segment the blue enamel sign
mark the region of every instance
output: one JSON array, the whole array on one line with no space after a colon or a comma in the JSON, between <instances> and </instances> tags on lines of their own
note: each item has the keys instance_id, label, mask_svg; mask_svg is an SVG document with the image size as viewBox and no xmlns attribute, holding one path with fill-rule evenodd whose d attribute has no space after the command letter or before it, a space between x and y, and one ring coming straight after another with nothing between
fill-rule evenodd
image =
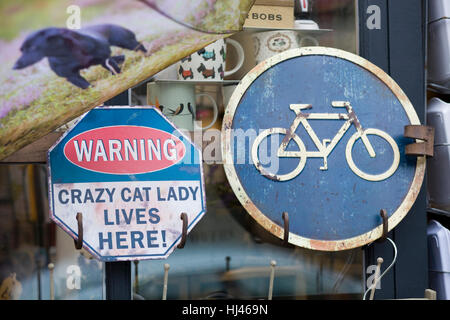
<instances>
[{"instance_id":1,"label":"blue enamel sign","mask_svg":"<svg viewBox=\"0 0 450 320\"><path fill-rule=\"evenodd\" d=\"M222 132L223 152L227 177L235 193L250 215L267 230L280 238L284 238L283 211L289 215L289 242L306 248L329 251L344 250L364 245L380 237L382 233L381 209L385 209L389 217L389 229L394 228L408 212L416 198L423 180L425 165L425 157L405 157L405 145L412 141L403 137L405 125L420 124L413 107L404 93L392 79L380 69L361 57L336 49L317 47L289 50L260 63L243 79L231 98L224 117Z\"/></svg>"},{"instance_id":2,"label":"blue enamel sign","mask_svg":"<svg viewBox=\"0 0 450 320\"><path fill-rule=\"evenodd\" d=\"M76 240L82 232L83 247L101 261L110 261L166 258L181 240L183 228L182 213L186 213L188 233L206 212L201 153L182 132L166 119L158 109L150 107L99 107L90 111L50 149L48 154L49 172L49 197L51 213L51 219ZM78 225L77 214L81 214L83 224Z\"/></svg>"}]
</instances>

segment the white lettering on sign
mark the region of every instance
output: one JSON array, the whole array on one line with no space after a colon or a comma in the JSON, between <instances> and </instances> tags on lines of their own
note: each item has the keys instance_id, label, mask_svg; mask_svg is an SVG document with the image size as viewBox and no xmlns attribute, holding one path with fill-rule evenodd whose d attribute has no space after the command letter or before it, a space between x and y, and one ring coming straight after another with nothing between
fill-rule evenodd
<instances>
[{"instance_id":1,"label":"white lettering on sign","mask_svg":"<svg viewBox=\"0 0 450 320\"><path fill-rule=\"evenodd\" d=\"M64 150L64 154L67 159L74 164L85 169L98 172L112 174L137 174L157 171L168 168L177 164L183 159L186 153L186 148L180 138L170 133L153 128L134 126L113 126L109 127L102 127L80 133L65 143Z\"/></svg>"},{"instance_id":2,"label":"white lettering on sign","mask_svg":"<svg viewBox=\"0 0 450 320\"><path fill-rule=\"evenodd\" d=\"M92 151L93 140L90 140L89 142L89 146L88 148L85 140L83 140L81 144L81 149L78 143L78 141L74 141L74 146L76 151L77 159L79 162L83 161L83 156L84 156L86 161L91 161L91 157Z\"/></svg>"},{"instance_id":3,"label":"white lettering on sign","mask_svg":"<svg viewBox=\"0 0 450 320\"><path fill-rule=\"evenodd\" d=\"M366 13L371 15L367 18L366 25L369 30L377 29L381 29L381 10L379 6L377 5L370 5L367 9Z\"/></svg>"},{"instance_id":4,"label":"white lettering on sign","mask_svg":"<svg viewBox=\"0 0 450 320\"><path fill-rule=\"evenodd\" d=\"M137 256L141 254L149 256L159 254L175 243L181 232L182 222L179 215L183 212L195 214L202 212L202 189L199 181L140 181L136 182L114 182L53 184L54 210L68 216L61 218L65 221L74 222L67 226L76 232L77 226L73 213L80 211L83 215L83 239L93 247L89 248L102 256L122 256L128 254Z\"/></svg>"},{"instance_id":5,"label":"white lettering on sign","mask_svg":"<svg viewBox=\"0 0 450 320\"><path fill-rule=\"evenodd\" d=\"M108 141L110 142L109 143L110 157L111 161L118 160L118 161L122 161L123 159L120 152L122 146L120 140L112 139ZM143 160L145 160L145 153L143 153ZM78 159L80 161L81 161L79 157ZM78 153L77 151L77 155L78 157Z\"/></svg>"}]
</instances>

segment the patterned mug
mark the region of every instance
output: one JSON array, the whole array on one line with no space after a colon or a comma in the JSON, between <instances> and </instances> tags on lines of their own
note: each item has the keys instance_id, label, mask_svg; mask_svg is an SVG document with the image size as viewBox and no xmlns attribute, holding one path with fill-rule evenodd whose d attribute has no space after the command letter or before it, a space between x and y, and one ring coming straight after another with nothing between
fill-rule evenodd
<instances>
[{"instance_id":1,"label":"patterned mug","mask_svg":"<svg viewBox=\"0 0 450 320\"><path fill-rule=\"evenodd\" d=\"M221 81L226 77L235 73L242 67L244 60L244 51L241 45L236 41L232 39L226 39L228 40L221 39L211 44L191 55L181 60L177 65L178 73L178 80L213 81ZM237 65L231 70L225 72L226 50L226 44L232 45L236 50L238 57Z\"/></svg>"},{"instance_id":2,"label":"patterned mug","mask_svg":"<svg viewBox=\"0 0 450 320\"><path fill-rule=\"evenodd\" d=\"M163 114L179 128L184 130L193 131L196 129L206 130L212 127L216 121L218 116L218 107L216 102L213 97L206 93L196 94L195 91L195 83L181 82L176 83L168 81L170 82L151 82L147 84L147 104L152 105L160 109ZM196 99L203 96L207 98L211 101L211 106L213 113L213 118L207 126L203 126L198 123L196 109Z\"/></svg>"}]
</instances>

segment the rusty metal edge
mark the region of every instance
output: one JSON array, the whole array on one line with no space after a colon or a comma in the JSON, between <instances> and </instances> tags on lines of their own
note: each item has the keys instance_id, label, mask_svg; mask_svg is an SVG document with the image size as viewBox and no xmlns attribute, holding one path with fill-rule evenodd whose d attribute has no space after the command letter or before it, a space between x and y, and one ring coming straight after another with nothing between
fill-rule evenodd
<instances>
[{"instance_id":1,"label":"rusty metal edge","mask_svg":"<svg viewBox=\"0 0 450 320\"><path fill-rule=\"evenodd\" d=\"M424 140L420 143L413 143L405 146L405 154L408 155L420 156L421 155L432 157L434 156L434 146L435 128L430 126L420 125L408 125L404 127L404 136L408 138L412 138L418 140Z\"/></svg>"},{"instance_id":2,"label":"rusty metal edge","mask_svg":"<svg viewBox=\"0 0 450 320\"><path fill-rule=\"evenodd\" d=\"M130 106L126 105L110 106L101 105L95 108L102 109L147 109L155 111L169 123L170 123L172 127L178 129L181 135L199 152L200 174L201 178L202 196L204 207L203 212L199 214L195 220L187 223L187 235L191 232L194 226L203 218L207 211L205 184L203 165L203 156L201 148L194 143L193 139L180 129L157 108L153 106ZM79 238L77 233L60 222L53 212L53 196L52 179L50 165L50 154L53 149L57 147L64 139L76 126L80 122L87 116L89 112L87 112L81 116L75 125L64 132L48 150L46 156L47 157L46 166L48 175L47 179L48 193L49 217L54 223L76 241ZM100 255L83 241L82 249L86 250L88 252L96 259L103 262L128 261L149 260L166 259L169 255L173 253L182 240L180 235L180 239L166 252L164 256L155 258L151 258L147 256L138 255L133 257L116 257L113 259L106 259Z\"/></svg>"},{"instance_id":3,"label":"rusty metal edge","mask_svg":"<svg viewBox=\"0 0 450 320\"><path fill-rule=\"evenodd\" d=\"M324 47L305 47L288 50L274 56L257 65L242 79L232 95L226 108L223 120L221 136L223 161L226 175L234 193L248 213L262 226L268 231L282 240L284 236L283 227L276 224L259 210L246 193L236 173L232 159L232 153L230 149L231 131L234 115L239 103L249 86L264 72L271 67L285 60L302 56L317 55L331 56L347 60L369 71L385 83L388 87L399 100L403 107L411 124L420 126L420 121L412 104L404 92L394 80L380 68L360 56L339 49ZM351 249L365 245L376 240L382 236L383 228L382 222L379 226L362 235L346 239L329 241L305 238L290 232L289 237L289 242L295 245L309 249L324 251L337 251ZM404 218L414 204L422 185L425 173L426 159L425 155L417 157L415 174L409 190L402 202L395 212L391 214L388 220L390 232ZM380 208L375 208L374 214L378 215Z\"/></svg>"}]
</instances>

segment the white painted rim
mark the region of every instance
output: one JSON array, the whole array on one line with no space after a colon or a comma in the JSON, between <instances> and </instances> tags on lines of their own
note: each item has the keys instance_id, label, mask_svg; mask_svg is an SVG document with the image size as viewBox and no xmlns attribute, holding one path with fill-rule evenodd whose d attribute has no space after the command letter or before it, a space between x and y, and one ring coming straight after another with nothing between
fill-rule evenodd
<instances>
[{"instance_id":1,"label":"white painted rim","mask_svg":"<svg viewBox=\"0 0 450 320\"><path fill-rule=\"evenodd\" d=\"M301 56L322 55L340 58L351 62L369 71L381 80L393 93L401 103L412 125L420 125L420 121L415 110L407 96L394 80L381 69L367 60L359 56L339 49L323 47L304 47L289 50L273 56L254 67L240 82L230 99L224 115L222 129L222 152L224 163L224 168L229 182L234 192L243 206L254 219L269 232L281 239L284 238L283 226L279 226L258 209L246 193L244 188L241 184L234 167L231 147L231 130L235 113L241 99L253 82L264 72L273 66L283 61ZM359 247L374 241L382 236L382 223L379 226L364 234L355 237L339 240L328 241L305 238L291 232L289 234L289 242L295 245L309 249L325 251L339 251ZM417 157L415 174L409 190L399 207L388 219L389 231L393 229L406 215L413 205L420 191L424 177L426 161L425 155Z\"/></svg>"}]
</instances>

